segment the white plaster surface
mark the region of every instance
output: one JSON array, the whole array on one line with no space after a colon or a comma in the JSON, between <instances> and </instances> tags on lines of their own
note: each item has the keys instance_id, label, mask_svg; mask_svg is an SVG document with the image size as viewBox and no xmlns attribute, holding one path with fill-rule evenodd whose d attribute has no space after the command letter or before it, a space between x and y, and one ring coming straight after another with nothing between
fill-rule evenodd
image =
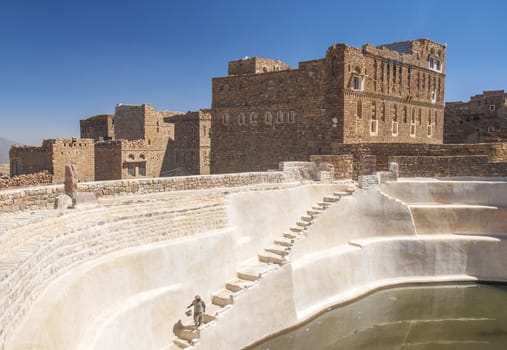
<instances>
[{"instance_id":1,"label":"white plaster surface","mask_svg":"<svg viewBox=\"0 0 507 350\"><path fill-rule=\"evenodd\" d=\"M238 296L230 309L219 316L216 324L201 330L201 340L195 345L196 349L237 350L279 331L299 323L332 305L353 299L379 287L414 282L482 280L507 281L507 243L503 235L506 231L504 208L507 203L507 183L485 182L418 182L383 183L382 189L388 196L375 191L356 191L353 196L343 198L323 213L307 231L306 237L299 239L289 256L290 262L274 272L268 273L253 287ZM274 237L285 231L325 194L334 192L339 186L306 185L283 190L236 193L229 196L227 228L165 243L123 250L82 265L56 280L34 304L26 321L7 345L6 349L171 349L172 325L179 319L195 292L200 292L209 303L211 293L221 288L227 280L233 277L238 268L252 260L260 249L271 244ZM496 220L497 224L485 225L482 215L490 215L487 220ZM469 224L473 229L463 231Z\"/></svg>"}]
</instances>

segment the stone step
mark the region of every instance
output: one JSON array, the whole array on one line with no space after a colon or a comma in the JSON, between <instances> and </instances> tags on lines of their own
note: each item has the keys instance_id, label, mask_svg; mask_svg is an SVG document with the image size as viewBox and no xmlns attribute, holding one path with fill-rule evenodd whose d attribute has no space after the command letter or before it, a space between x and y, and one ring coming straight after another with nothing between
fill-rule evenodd
<instances>
[{"instance_id":1,"label":"stone step","mask_svg":"<svg viewBox=\"0 0 507 350\"><path fill-rule=\"evenodd\" d=\"M285 233L282 235L286 238L294 240L301 237L302 235L297 232L291 231L292 232Z\"/></svg>"},{"instance_id":2,"label":"stone step","mask_svg":"<svg viewBox=\"0 0 507 350\"><path fill-rule=\"evenodd\" d=\"M305 228L311 225L311 222L303 221L299 221L295 224L298 226Z\"/></svg>"},{"instance_id":3,"label":"stone step","mask_svg":"<svg viewBox=\"0 0 507 350\"><path fill-rule=\"evenodd\" d=\"M334 196L338 196L340 197L344 196L348 196L352 194L353 193L353 189L352 191L348 192L350 191L338 191L333 193Z\"/></svg>"},{"instance_id":4,"label":"stone step","mask_svg":"<svg viewBox=\"0 0 507 350\"><path fill-rule=\"evenodd\" d=\"M325 210L329 206L328 203L325 203L325 205L316 204L312 206L312 210L317 210L321 212Z\"/></svg>"},{"instance_id":5,"label":"stone step","mask_svg":"<svg viewBox=\"0 0 507 350\"><path fill-rule=\"evenodd\" d=\"M316 204L318 205L325 208L326 209L332 204L329 202L321 201Z\"/></svg>"},{"instance_id":6,"label":"stone step","mask_svg":"<svg viewBox=\"0 0 507 350\"><path fill-rule=\"evenodd\" d=\"M192 343L200 337L200 331L197 329L181 329L183 330L179 330L178 335L179 338L183 340L188 342L192 342Z\"/></svg>"},{"instance_id":7,"label":"stone step","mask_svg":"<svg viewBox=\"0 0 507 350\"><path fill-rule=\"evenodd\" d=\"M259 261L270 264L275 264L282 265L288 262L285 258L280 256L280 255L272 253L265 251L263 251L259 253L258 254Z\"/></svg>"},{"instance_id":8,"label":"stone step","mask_svg":"<svg viewBox=\"0 0 507 350\"><path fill-rule=\"evenodd\" d=\"M208 315L215 318L219 317L221 314L230 309L232 305L230 304L224 306L213 304L211 304L206 306L206 310L205 315Z\"/></svg>"},{"instance_id":9,"label":"stone step","mask_svg":"<svg viewBox=\"0 0 507 350\"><path fill-rule=\"evenodd\" d=\"M213 293L212 298L212 304L223 306L230 305L228 304L233 304L233 294L235 293L225 288L223 288Z\"/></svg>"},{"instance_id":10,"label":"stone step","mask_svg":"<svg viewBox=\"0 0 507 350\"><path fill-rule=\"evenodd\" d=\"M235 293L238 293L245 290L250 287L256 284L256 282L250 280L246 280L238 278L235 278L235 279L227 281L226 284L226 289L227 289Z\"/></svg>"},{"instance_id":11,"label":"stone step","mask_svg":"<svg viewBox=\"0 0 507 350\"><path fill-rule=\"evenodd\" d=\"M301 216L301 220L305 222L311 222L313 219L313 215L303 215L305 216Z\"/></svg>"},{"instance_id":12,"label":"stone step","mask_svg":"<svg viewBox=\"0 0 507 350\"><path fill-rule=\"evenodd\" d=\"M329 203L333 203L339 201L340 197L341 196L324 196L323 199L324 202Z\"/></svg>"},{"instance_id":13,"label":"stone step","mask_svg":"<svg viewBox=\"0 0 507 350\"><path fill-rule=\"evenodd\" d=\"M265 248L265 251L279 255L283 257L289 254L291 248L286 246L276 245L274 246L272 246Z\"/></svg>"},{"instance_id":14,"label":"stone step","mask_svg":"<svg viewBox=\"0 0 507 350\"><path fill-rule=\"evenodd\" d=\"M261 263L259 262L248 266L242 269L237 273L239 278L247 280L254 281L258 280L265 274L275 270L279 267L277 265Z\"/></svg>"},{"instance_id":15,"label":"stone step","mask_svg":"<svg viewBox=\"0 0 507 350\"><path fill-rule=\"evenodd\" d=\"M292 227L291 226L290 231L297 233L303 233L301 232L305 229L303 227L299 226L297 227Z\"/></svg>"},{"instance_id":16,"label":"stone step","mask_svg":"<svg viewBox=\"0 0 507 350\"><path fill-rule=\"evenodd\" d=\"M289 247L291 247L293 244L294 246L295 239L293 238L288 238L284 236L282 236L280 237L275 239L274 242L275 244L284 246Z\"/></svg>"},{"instance_id":17,"label":"stone step","mask_svg":"<svg viewBox=\"0 0 507 350\"><path fill-rule=\"evenodd\" d=\"M307 210L307 214L313 217L317 216L322 213L322 210L310 209L312 210Z\"/></svg>"}]
</instances>

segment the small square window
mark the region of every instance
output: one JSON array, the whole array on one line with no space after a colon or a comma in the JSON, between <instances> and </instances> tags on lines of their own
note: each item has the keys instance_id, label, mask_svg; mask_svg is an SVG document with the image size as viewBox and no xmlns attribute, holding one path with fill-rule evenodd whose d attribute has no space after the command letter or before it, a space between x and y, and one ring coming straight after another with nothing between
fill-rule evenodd
<instances>
[{"instance_id":1,"label":"small square window","mask_svg":"<svg viewBox=\"0 0 507 350\"><path fill-rule=\"evenodd\" d=\"M229 125L229 123L230 117L228 113L225 113L222 117L222 124L225 125Z\"/></svg>"},{"instance_id":2,"label":"small square window","mask_svg":"<svg viewBox=\"0 0 507 350\"><path fill-rule=\"evenodd\" d=\"M489 108L490 111L495 111L496 107L495 105L490 105Z\"/></svg>"}]
</instances>

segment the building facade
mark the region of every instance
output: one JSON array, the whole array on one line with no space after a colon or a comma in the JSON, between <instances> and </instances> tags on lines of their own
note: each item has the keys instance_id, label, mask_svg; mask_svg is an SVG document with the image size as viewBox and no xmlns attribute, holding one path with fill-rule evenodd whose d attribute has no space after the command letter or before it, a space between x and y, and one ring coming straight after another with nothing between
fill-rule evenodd
<instances>
[{"instance_id":1,"label":"building facade","mask_svg":"<svg viewBox=\"0 0 507 350\"><path fill-rule=\"evenodd\" d=\"M212 98L211 173L275 169L280 161L308 159L310 155L330 153L334 143L424 143L437 144L443 142L444 95L446 46L426 39L410 41L378 46L367 44L360 49L343 44L336 44L329 47L324 58L299 63L299 67L294 69L275 60L255 58L247 58L229 63L228 77L213 78Z\"/></svg>"},{"instance_id":2,"label":"building facade","mask_svg":"<svg viewBox=\"0 0 507 350\"><path fill-rule=\"evenodd\" d=\"M468 102L449 102L445 104L445 116L444 139L444 143L470 143L501 142L507 140L507 94L502 90L484 91L484 92L471 97Z\"/></svg>"}]
</instances>

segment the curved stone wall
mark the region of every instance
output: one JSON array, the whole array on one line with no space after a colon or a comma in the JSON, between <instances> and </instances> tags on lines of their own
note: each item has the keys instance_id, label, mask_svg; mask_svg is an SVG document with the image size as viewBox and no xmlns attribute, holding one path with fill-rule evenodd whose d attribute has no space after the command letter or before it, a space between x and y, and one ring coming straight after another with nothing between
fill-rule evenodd
<instances>
[{"instance_id":1,"label":"curved stone wall","mask_svg":"<svg viewBox=\"0 0 507 350\"><path fill-rule=\"evenodd\" d=\"M339 185L305 185L287 188L229 193L218 192L208 205L201 203L206 196L196 192L191 200L184 197L139 198L139 202L102 202L90 221L67 223L58 227L58 217L49 232L66 233L49 237L44 246L55 240L70 257L57 261L70 263L38 287L42 290L21 323L6 341L4 349L94 349L111 348L134 349L175 349L170 342L173 327L196 292L202 293L206 300L244 265L255 258L256 253L289 227L314 203L327 194L340 189ZM345 197L322 213L296 242L289 256L290 262L266 274L245 292L235 295L233 306L218 315L215 325L200 330L200 341L193 346L198 349L239 349L305 320L331 305L350 300L383 286L412 282L480 280L507 281L507 244L504 233L463 235L450 229L445 233L419 234L420 218L412 210L423 203L430 208L447 201L458 204L463 197L472 208L505 206L505 199L481 194L489 189L482 184L456 182L455 188L448 184L414 185L426 187L419 192L410 187L412 183L391 183L386 195L376 191L356 191L353 196ZM71 256L89 255L94 246L87 243L96 240L101 256L73 262ZM104 209L124 205L125 213L113 215ZM121 244L124 236L135 237L136 245ZM507 183L494 183L497 193L504 193ZM175 199L188 202L178 209L170 204ZM108 223L116 234L102 236ZM16 239L11 237L9 249L14 250ZM47 250L46 258L56 251ZM462 197L460 191L466 191L468 196ZM103 221L109 217L115 224Z\"/></svg>"},{"instance_id":2,"label":"curved stone wall","mask_svg":"<svg viewBox=\"0 0 507 350\"><path fill-rule=\"evenodd\" d=\"M269 185L241 188L231 193L231 189L168 193L146 196L104 199L96 206L68 211L61 216L51 216L32 224L23 225L7 231L2 237L2 253L13 258L13 264L2 279L3 334L6 349L38 348L43 349L65 349L88 348L94 343L99 348L155 348L167 344L173 325L181 315L182 309L196 291L208 296L230 278L241 264L255 257L255 251L262 248L263 240L274 235L269 228L283 226L305 206L337 188L337 185L291 185ZM28 255L15 255L25 249ZM248 229L241 223L251 223Z\"/></svg>"}]
</instances>

